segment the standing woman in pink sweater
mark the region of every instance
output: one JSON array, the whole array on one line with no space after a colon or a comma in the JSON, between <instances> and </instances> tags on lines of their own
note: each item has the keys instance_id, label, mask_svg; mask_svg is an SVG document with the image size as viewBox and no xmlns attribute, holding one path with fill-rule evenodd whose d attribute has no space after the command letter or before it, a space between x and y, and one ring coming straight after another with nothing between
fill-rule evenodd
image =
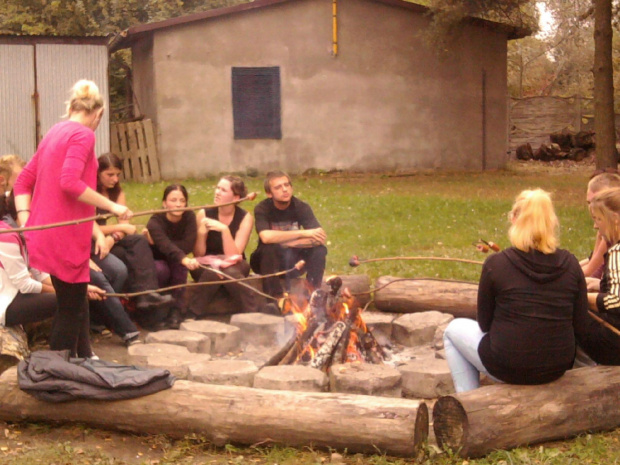
<instances>
[{"instance_id":1,"label":"standing woman in pink sweater","mask_svg":"<svg viewBox=\"0 0 620 465\"><path fill-rule=\"evenodd\" d=\"M35 226L68 221L93 216L97 207L108 211L124 219L129 219L133 213L126 207L113 202L96 192L97 172L97 162L94 151L95 139L94 131L98 126L104 110L104 102L95 83L81 79L73 86L70 100L66 103L68 120L55 124L39 144L37 151L18 178L14 186L16 208L20 225ZM88 336L89 320L87 293L91 237L96 237L96 253L103 255L108 253L103 235L93 221L81 224L27 232L26 238L32 266L50 274L57 295L58 307L50 333L50 350L70 350L72 356L92 357Z\"/></svg>"}]
</instances>

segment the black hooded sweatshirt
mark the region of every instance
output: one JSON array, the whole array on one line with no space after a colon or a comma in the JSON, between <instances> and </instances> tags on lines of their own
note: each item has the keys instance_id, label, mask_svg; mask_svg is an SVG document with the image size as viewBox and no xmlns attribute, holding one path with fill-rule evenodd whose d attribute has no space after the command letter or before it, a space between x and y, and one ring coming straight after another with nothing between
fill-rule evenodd
<instances>
[{"instance_id":1,"label":"black hooded sweatshirt","mask_svg":"<svg viewBox=\"0 0 620 465\"><path fill-rule=\"evenodd\" d=\"M553 254L544 254L538 251L523 252L513 247L491 256L485 262L479 283L477 320L482 331L486 333L477 349L482 362L491 375L505 382L515 384L543 384L559 378L572 366L575 354L575 329L588 324L587 290L583 273L576 258L566 250L559 249Z\"/></svg>"}]
</instances>

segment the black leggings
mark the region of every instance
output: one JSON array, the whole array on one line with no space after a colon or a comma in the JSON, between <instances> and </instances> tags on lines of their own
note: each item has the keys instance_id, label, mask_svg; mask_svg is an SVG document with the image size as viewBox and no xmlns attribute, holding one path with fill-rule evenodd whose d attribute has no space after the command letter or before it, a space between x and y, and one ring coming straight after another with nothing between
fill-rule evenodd
<instances>
[{"instance_id":1,"label":"black leggings","mask_svg":"<svg viewBox=\"0 0 620 465\"><path fill-rule=\"evenodd\" d=\"M87 283L67 283L54 276L50 276L55 289L58 306L52 325L50 336L50 350L71 350L71 355L84 358L92 356L89 337L89 311L87 295Z\"/></svg>"},{"instance_id":2,"label":"black leggings","mask_svg":"<svg viewBox=\"0 0 620 465\"><path fill-rule=\"evenodd\" d=\"M26 294L18 293L7 308L5 316L5 326L14 326L22 324L35 323L53 317L57 309L57 304L56 295L52 293Z\"/></svg>"}]
</instances>

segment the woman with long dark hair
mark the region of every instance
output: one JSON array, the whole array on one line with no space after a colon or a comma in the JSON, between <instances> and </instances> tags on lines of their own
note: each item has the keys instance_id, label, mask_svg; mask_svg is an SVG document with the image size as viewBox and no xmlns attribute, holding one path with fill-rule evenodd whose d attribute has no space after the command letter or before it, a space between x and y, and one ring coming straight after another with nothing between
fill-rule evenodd
<instances>
[{"instance_id":1,"label":"woman with long dark hair","mask_svg":"<svg viewBox=\"0 0 620 465\"><path fill-rule=\"evenodd\" d=\"M105 237L112 253L102 261L93 256L93 260L101 269L106 276L114 278L120 275L126 274L125 287L126 292L134 292L153 291L158 288L158 284L152 252L147 240L142 234L136 234L136 227L127 221L120 220L115 223L109 223L105 220L99 220L98 224ZM121 159L112 153L105 153L98 158L97 191L105 197L122 205L126 205L126 198L120 182L120 178L123 168ZM143 326L150 330L159 329L161 322L166 318L172 303L172 297L168 295L162 295L156 292L147 294L136 297L135 304L137 312L135 318Z\"/></svg>"},{"instance_id":2,"label":"woman with long dark hair","mask_svg":"<svg viewBox=\"0 0 620 465\"><path fill-rule=\"evenodd\" d=\"M173 211L186 207L188 203L188 194L186 188L178 183L166 187L163 194L162 207L171 211L152 215L147 224L147 232L152 249L160 287L171 286L186 283L189 270L196 270L199 266L197 260L188 256L193 250L197 235L196 216L193 211ZM176 304L170 318L170 326L176 326L180 323L184 293L184 288L173 291Z\"/></svg>"}]
</instances>

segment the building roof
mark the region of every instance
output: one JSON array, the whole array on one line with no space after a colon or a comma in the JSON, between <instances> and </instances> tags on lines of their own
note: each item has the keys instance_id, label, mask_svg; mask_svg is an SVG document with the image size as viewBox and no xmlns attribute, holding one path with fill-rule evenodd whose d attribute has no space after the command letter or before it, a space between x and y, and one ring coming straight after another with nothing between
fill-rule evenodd
<instances>
[{"instance_id":1,"label":"building roof","mask_svg":"<svg viewBox=\"0 0 620 465\"><path fill-rule=\"evenodd\" d=\"M130 46L142 37L156 31L217 17L229 15L260 8L268 7L294 0L256 0L229 7L218 8L160 21L131 27L119 33L110 40L109 47L111 53ZM532 33L528 29L474 17L470 17L467 22L498 31L505 32L510 40L526 37ZM424 14L430 11L428 7L405 0L369 0L418 12Z\"/></svg>"},{"instance_id":2,"label":"building roof","mask_svg":"<svg viewBox=\"0 0 620 465\"><path fill-rule=\"evenodd\" d=\"M84 45L107 45L110 39L110 35L90 36L61 36L41 35L19 34L0 34L0 44L15 44L22 45L45 44L61 44Z\"/></svg>"}]
</instances>

